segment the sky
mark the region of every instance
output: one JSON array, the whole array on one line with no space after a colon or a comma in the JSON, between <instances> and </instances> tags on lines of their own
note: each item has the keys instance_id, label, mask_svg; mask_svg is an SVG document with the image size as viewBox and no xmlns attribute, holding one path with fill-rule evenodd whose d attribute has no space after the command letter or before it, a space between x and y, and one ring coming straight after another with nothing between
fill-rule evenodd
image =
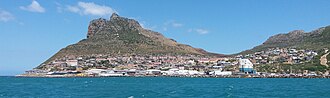
<instances>
[{"instance_id":1,"label":"sky","mask_svg":"<svg viewBox=\"0 0 330 98\"><path fill-rule=\"evenodd\" d=\"M180 43L187 44L198 48L202 48L210 52L225 54L231 54L240 52L254 47L263 43L270 36L281 33L286 33L293 30L304 30L307 32L322 27L330 25L330 0L84 0L0 0L0 61L0 75L13 75L20 74L39 65L61 49L68 45L73 44L86 37L87 28L90 21L94 19L101 18L109 19L112 13L117 13L121 16L137 20L145 28L162 33L166 37L174 39Z\"/></svg>"}]
</instances>

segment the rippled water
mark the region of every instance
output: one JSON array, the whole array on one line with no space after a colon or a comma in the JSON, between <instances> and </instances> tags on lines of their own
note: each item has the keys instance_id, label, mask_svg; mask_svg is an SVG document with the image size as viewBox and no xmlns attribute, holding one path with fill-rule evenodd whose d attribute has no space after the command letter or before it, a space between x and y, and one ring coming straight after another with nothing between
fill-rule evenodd
<instances>
[{"instance_id":1,"label":"rippled water","mask_svg":"<svg viewBox=\"0 0 330 98\"><path fill-rule=\"evenodd\" d=\"M318 98L323 97L330 97L330 79L263 79L241 78L181 78L159 77L119 77L97 78L26 78L4 77L0 77L0 97L16 97L20 98L25 97L52 97L56 98L63 97L93 97L98 98L102 97L127 98L139 98L144 97L149 98L172 97L184 97L188 98L197 97L211 98L218 97L288 97L294 98L299 97L314 97Z\"/></svg>"}]
</instances>

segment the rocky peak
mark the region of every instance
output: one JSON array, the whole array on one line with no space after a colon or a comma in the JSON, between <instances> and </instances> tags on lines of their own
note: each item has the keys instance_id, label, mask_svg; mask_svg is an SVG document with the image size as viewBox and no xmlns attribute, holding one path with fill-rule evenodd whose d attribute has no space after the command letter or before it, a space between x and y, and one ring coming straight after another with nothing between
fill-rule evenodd
<instances>
[{"instance_id":1,"label":"rocky peak","mask_svg":"<svg viewBox=\"0 0 330 98\"><path fill-rule=\"evenodd\" d=\"M110 18L110 20L107 20L102 18L96 19L91 21L88 27L87 38L93 37L97 32L104 30L112 32L112 33L124 30L141 30L143 29L139 23L135 20L122 17L115 13L113 13Z\"/></svg>"},{"instance_id":2,"label":"rocky peak","mask_svg":"<svg viewBox=\"0 0 330 98\"><path fill-rule=\"evenodd\" d=\"M293 31L292 31L286 34L279 34L272 36L265 42L262 44L269 44L280 43L293 42L302 41L304 36L308 33L304 33L306 32L302 30L295 30Z\"/></svg>"},{"instance_id":3,"label":"rocky peak","mask_svg":"<svg viewBox=\"0 0 330 98\"><path fill-rule=\"evenodd\" d=\"M321 28L314 30L309 33L314 34L321 34L321 31L322 33L325 29L325 27L321 27Z\"/></svg>"},{"instance_id":4,"label":"rocky peak","mask_svg":"<svg viewBox=\"0 0 330 98\"><path fill-rule=\"evenodd\" d=\"M292 31L287 34L289 38L293 39L297 39L302 37L305 36L306 32L305 34L305 31L301 30L296 30Z\"/></svg>"},{"instance_id":5,"label":"rocky peak","mask_svg":"<svg viewBox=\"0 0 330 98\"><path fill-rule=\"evenodd\" d=\"M120 17L117 13L113 13L110 18L110 20L113 19Z\"/></svg>"},{"instance_id":6,"label":"rocky peak","mask_svg":"<svg viewBox=\"0 0 330 98\"><path fill-rule=\"evenodd\" d=\"M300 35L306 32L303 30L294 30L290 32L287 34L292 35Z\"/></svg>"},{"instance_id":7,"label":"rocky peak","mask_svg":"<svg viewBox=\"0 0 330 98\"><path fill-rule=\"evenodd\" d=\"M122 17L115 13L114 12L110 18L111 26L117 27L115 28L118 29L123 29L123 27L128 27L125 29L140 29L142 28L138 22L136 20L123 17Z\"/></svg>"},{"instance_id":8,"label":"rocky peak","mask_svg":"<svg viewBox=\"0 0 330 98\"><path fill-rule=\"evenodd\" d=\"M102 18L97 19L93 20L92 20L89 25L88 27L87 38L90 38L91 37L97 32L105 27L107 23L107 20Z\"/></svg>"},{"instance_id":9,"label":"rocky peak","mask_svg":"<svg viewBox=\"0 0 330 98\"><path fill-rule=\"evenodd\" d=\"M325 27L323 27L318 29L317 29L310 32L306 32L303 30L294 30L290 32L289 32L286 34L278 34L270 37L264 44L268 44L281 43L288 43L292 42L292 43L296 42L297 43L304 40L305 37L315 36L319 36L325 29Z\"/></svg>"}]
</instances>

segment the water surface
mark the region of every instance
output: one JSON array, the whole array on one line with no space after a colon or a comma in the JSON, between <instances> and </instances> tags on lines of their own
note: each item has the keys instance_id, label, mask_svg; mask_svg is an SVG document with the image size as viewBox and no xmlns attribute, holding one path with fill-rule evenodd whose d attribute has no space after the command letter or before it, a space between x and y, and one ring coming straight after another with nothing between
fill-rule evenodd
<instances>
[{"instance_id":1,"label":"water surface","mask_svg":"<svg viewBox=\"0 0 330 98\"><path fill-rule=\"evenodd\" d=\"M58 98L63 97L89 97L98 98L102 97L113 98L139 98L143 97L150 98L160 98L175 97L196 98L205 97L209 98L228 97L302 97L314 97L318 98L326 97L330 97L330 79L290 79L286 78L280 79L272 79L268 78L264 79L242 78L185 78L163 77L117 77L95 78L26 78L4 77L0 77L0 97L15 97L19 98L26 97L39 97L43 98L48 97Z\"/></svg>"}]
</instances>

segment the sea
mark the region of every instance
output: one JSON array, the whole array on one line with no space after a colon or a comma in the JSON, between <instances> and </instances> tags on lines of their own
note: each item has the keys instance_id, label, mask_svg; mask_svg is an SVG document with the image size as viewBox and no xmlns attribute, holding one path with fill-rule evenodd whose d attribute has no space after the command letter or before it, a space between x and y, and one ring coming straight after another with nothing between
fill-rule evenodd
<instances>
[{"instance_id":1,"label":"sea","mask_svg":"<svg viewBox=\"0 0 330 98\"><path fill-rule=\"evenodd\" d=\"M304 98L308 97L321 98L330 98L330 79L318 78L313 78L309 79L303 78L193 78L171 77L114 77L92 78L36 78L0 77L0 98L227 98L225 97L234 98L263 98L268 97L283 98Z\"/></svg>"}]
</instances>

